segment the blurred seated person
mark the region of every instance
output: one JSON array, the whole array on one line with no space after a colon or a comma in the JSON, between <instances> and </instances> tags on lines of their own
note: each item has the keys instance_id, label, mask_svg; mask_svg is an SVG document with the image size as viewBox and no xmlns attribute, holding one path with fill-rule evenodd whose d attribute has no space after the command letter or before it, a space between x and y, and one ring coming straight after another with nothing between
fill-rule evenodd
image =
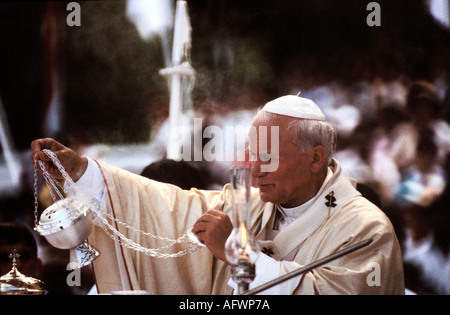
<instances>
[{"instance_id":1,"label":"blurred seated person","mask_svg":"<svg viewBox=\"0 0 450 315\"><path fill-rule=\"evenodd\" d=\"M402 175L402 180L397 195L397 204L402 205L409 205L414 204L424 206L430 205L437 197L441 195L445 187L446 181L446 176L444 170L437 161L438 149L433 140L425 133L421 139L417 146L416 158L414 164L407 168Z\"/></svg>"},{"instance_id":2,"label":"blurred seated person","mask_svg":"<svg viewBox=\"0 0 450 315\"><path fill-rule=\"evenodd\" d=\"M420 294L450 294L450 283L448 276L450 273L450 213L449 209L450 195L450 185L448 180L445 189L443 193L427 207L415 205L407 208L403 213L403 218L405 225L405 239L403 242L403 255L405 266L405 283L407 287ZM447 154L444 166L447 179L450 175L450 154Z\"/></svg>"},{"instance_id":3,"label":"blurred seated person","mask_svg":"<svg viewBox=\"0 0 450 315\"><path fill-rule=\"evenodd\" d=\"M416 140L415 128L407 118L407 116L401 104L395 103L389 103L379 107L377 110L376 117L377 127L373 130L374 140L371 145L371 149L374 155L380 153L393 161L400 170L410 165L415 158L415 138Z\"/></svg>"},{"instance_id":4,"label":"blurred seated person","mask_svg":"<svg viewBox=\"0 0 450 315\"><path fill-rule=\"evenodd\" d=\"M405 286L418 294L450 294L450 283L448 276L450 273L450 257L449 253L450 249L450 214L448 210L448 203L443 206L442 201L448 202L448 198L443 195L431 205L427 207L413 206L403 213L405 225L405 238L402 249L405 268Z\"/></svg>"},{"instance_id":5,"label":"blurred seated person","mask_svg":"<svg viewBox=\"0 0 450 315\"><path fill-rule=\"evenodd\" d=\"M431 138L436 143L438 150L437 154L438 162L443 163L446 155L450 150L450 125L441 118L442 105L437 88L429 82L423 80L419 80L412 83L409 89L407 98L406 109L410 115L411 121L411 135L413 142L413 147L417 146L420 139L423 134L431 130Z\"/></svg>"},{"instance_id":6,"label":"blurred seated person","mask_svg":"<svg viewBox=\"0 0 450 315\"><path fill-rule=\"evenodd\" d=\"M353 134L346 138L340 139L340 149L334 156L340 163L347 176L356 180L358 183L367 185L377 193L381 205L386 205L391 203L395 196L395 191L397 191L400 180L400 173L396 164L392 157L378 146L377 143L381 143L379 135L374 133L378 125L375 121L369 120L364 120L355 128Z\"/></svg>"},{"instance_id":7,"label":"blurred seated person","mask_svg":"<svg viewBox=\"0 0 450 315\"><path fill-rule=\"evenodd\" d=\"M143 169L140 175L157 181L172 184L177 186L184 190L189 190L192 188L203 189L207 189L208 177L204 173L192 165L185 161L177 161L170 159L163 159L150 164Z\"/></svg>"},{"instance_id":8,"label":"blurred seated person","mask_svg":"<svg viewBox=\"0 0 450 315\"><path fill-rule=\"evenodd\" d=\"M26 276L38 279L40 278L42 270L42 262L37 253L37 244L33 235L27 227L19 223L13 222L2 222L0 225L0 276L4 275L12 269L12 260L8 257L15 250L20 256L17 260L17 270Z\"/></svg>"}]
</instances>

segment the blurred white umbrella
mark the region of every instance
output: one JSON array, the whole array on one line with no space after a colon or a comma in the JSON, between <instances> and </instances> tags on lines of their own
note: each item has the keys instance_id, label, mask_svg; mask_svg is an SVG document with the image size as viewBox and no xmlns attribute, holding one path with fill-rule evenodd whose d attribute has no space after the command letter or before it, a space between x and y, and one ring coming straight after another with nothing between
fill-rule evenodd
<instances>
[{"instance_id":1,"label":"blurred white umbrella","mask_svg":"<svg viewBox=\"0 0 450 315\"><path fill-rule=\"evenodd\" d=\"M448 29L450 29L450 5L449 0L428 0L427 2L428 8L431 14L436 21Z\"/></svg>"},{"instance_id":2,"label":"blurred white umbrella","mask_svg":"<svg viewBox=\"0 0 450 315\"><path fill-rule=\"evenodd\" d=\"M165 66L169 66L170 62L170 33L173 27L173 15L172 0L128 0L126 12L128 17L135 25L141 37L147 41L156 36L161 39L165 61Z\"/></svg>"}]
</instances>

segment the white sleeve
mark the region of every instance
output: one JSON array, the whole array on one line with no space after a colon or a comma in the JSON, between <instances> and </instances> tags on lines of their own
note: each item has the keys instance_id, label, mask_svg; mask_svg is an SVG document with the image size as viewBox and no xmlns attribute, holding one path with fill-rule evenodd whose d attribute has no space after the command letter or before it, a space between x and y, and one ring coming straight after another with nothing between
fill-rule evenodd
<instances>
[{"instance_id":1,"label":"white sleeve","mask_svg":"<svg viewBox=\"0 0 450 315\"><path fill-rule=\"evenodd\" d=\"M255 272L256 276L252 283L250 283L249 289L252 289L285 274L301 267L299 264L291 261L278 261L264 254L260 253L255 263ZM298 285L302 275L299 275L257 294L270 295L290 295L294 292ZM237 284L230 278L228 285L232 287L237 294Z\"/></svg>"},{"instance_id":2,"label":"white sleeve","mask_svg":"<svg viewBox=\"0 0 450 315\"><path fill-rule=\"evenodd\" d=\"M75 184L79 187L83 189L84 195L91 200L94 200L99 203L102 199L105 186L105 183L100 169L98 165L95 161L88 157L87 156L88 164L87 168L85 172ZM75 194L75 191L65 183L64 188L67 193L71 194Z\"/></svg>"}]
</instances>

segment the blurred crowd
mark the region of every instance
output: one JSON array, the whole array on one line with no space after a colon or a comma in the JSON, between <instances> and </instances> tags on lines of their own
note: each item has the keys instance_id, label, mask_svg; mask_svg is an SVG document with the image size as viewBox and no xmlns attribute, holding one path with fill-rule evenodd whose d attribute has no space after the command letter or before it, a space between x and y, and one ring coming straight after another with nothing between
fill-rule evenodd
<instances>
[{"instance_id":1,"label":"blurred crowd","mask_svg":"<svg viewBox=\"0 0 450 315\"><path fill-rule=\"evenodd\" d=\"M330 85L301 92L302 96L314 99L338 130L338 145L335 157L341 164L346 174L358 181L358 188L362 194L379 206L388 216L393 224L402 248L405 270L405 282L408 292L419 294L450 294L450 206L447 202L450 198L450 125L445 116L445 99L446 91L442 92L442 88L426 81L404 82L397 81L388 83L376 80L368 84L362 83L344 97L339 86ZM229 181L222 169L213 163L193 162L162 160L150 164L142 170L141 175L158 180L175 184L185 189L194 188L216 188ZM32 257L42 256L41 273L32 272L49 285L49 294L87 294L94 282L90 268L83 268L81 287L70 287L66 286L68 253L51 247L40 237L33 233L39 249L32 248ZM29 192L19 200L0 201L0 221L16 221L30 229L34 228L33 197ZM2 232L0 236L0 246L9 251L22 238L10 237ZM3 273L10 263L7 251L0 252ZM40 192L41 209L48 206L49 196L45 189ZM222 113L216 121L213 115L208 118L209 123L226 124ZM228 113L232 120L240 114ZM252 116L246 112L246 118Z\"/></svg>"},{"instance_id":2,"label":"blurred crowd","mask_svg":"<svg viewBox=\"0 0 450 315\"><path fill-rule=\"evenodd\" d=\"M345 172L365 187L372 194L366 196L376 202L391 219L402 247L405 269L405 277L406 287L414 293L423 294L450 294L450 207L447 201L450 197L449 185L450 175L450 124L445 118L445 99L437 86L429 82L421 80L405 84L385 85L380 82L375 85L374 102L369 114L364 114L364 109L347 105L334 110L332 114L341 116L335 119L340 134L335 158L340 161Z\"/></svg>"}]
</instances>

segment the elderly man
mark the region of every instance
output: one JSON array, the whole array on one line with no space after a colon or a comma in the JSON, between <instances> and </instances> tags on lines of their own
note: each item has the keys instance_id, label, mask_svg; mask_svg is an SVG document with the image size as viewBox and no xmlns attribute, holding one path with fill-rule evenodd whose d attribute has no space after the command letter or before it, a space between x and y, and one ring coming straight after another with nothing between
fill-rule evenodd
<instances>
[{"instance_id":1,"label":"elderly man","mask_svg":"<svg viewBox=\"0 0 450 315\"><path fill-rule=\"evenodd\" d=\"M296 96L284 96L267 103L254 119L252 126L256 132L249 135L249 151L253 157L252 168L253 188L251 192L250 227L263 250L256 262L256 276L250 287L254 287L363 240L372 239L371 245L262 292L264 294L404 294L402 259L399 245L391 223L381 210L360 195L351 179L346 177L339 165L332 157L336 142L336 133L316 104L310 100ZM226 241L233 227L229 217L231 211L230 188L227 184L222 191L182 190L174 186L153 181L80 155L51 139L40 139L32 143L32 159L44 161L50 174L62 177L42 150L49 149L55 153L77 185L90 187L89 197L97 199L116 221L112 222L122 234L147 248L157 248L158 241L115 223L122 222L141 230L174 239L191 230L207 247L184 257L166 259L149 257L125 247L98 227L94 228L89 241L103 253L94 263L97 285L100 293L116 290L146 290L154 294L231 294L236 286L230 278L230 270L224 249Z\"/></svg>"}]
</instances>

